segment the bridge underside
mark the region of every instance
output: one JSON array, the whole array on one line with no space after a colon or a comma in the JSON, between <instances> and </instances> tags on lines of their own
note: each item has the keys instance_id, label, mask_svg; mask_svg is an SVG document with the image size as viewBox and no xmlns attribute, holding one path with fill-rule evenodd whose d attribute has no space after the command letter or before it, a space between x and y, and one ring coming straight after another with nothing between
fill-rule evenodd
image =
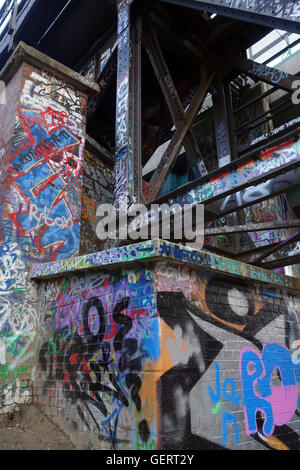
<instances>
[{"instance_id":1,"label":"bridge underside","mask_svg":"<svg viewBox=\"0 0 300 470\"><path fill-rule=\"evenodd\" d=\"M52 2L45 8L37 1L14 3L9 24L1 34L0 59L3 64L21 39L98 83L100 87L100 94L88 102L87 133L115 158L115 204L125 197L129 203L204 203L207 236L205 248L271 269L298 262L297 240L300 214L300 204L294 204L294 219L265 220L266 225L257 226L263 219L248 220L244 213L256 205L263 207L276 198L285 197L299 188L300 154L298 141L299 127L299 104L292 99L296 91L299 70L294 67L292 73L281 65L276 68L269 65L272 59L261 61L249 53L250 48L276 28L286 31L287 47L273 54L273 61L299 43L299 7L295 1L265 2L260 0L230 1L167 0L151 1L105 0L100 3L92 0L74 2ZM273 244L271 256L269 244L256 246L250 235L265 230L280 230L281 238ZM246 249L242 250L227 246L220 247L214 242L228 230L230 235L247 237Z\"/></svg>"},{"instance_id":2,"label":"bridge underside","mask_svg":"<svg viewBox=\"0 0 300 470\"><path fill-rule=\"evenodd\" d=\"M180 450L263 449L299 450L300 329L300 231L299 50L297 2L201 1L107 0L9 0L0 11L0 18L8 21L0 33L1 80L6 83L7 106L0 106L0 342L1 392L0 414L9 412L9 421L19 406L34 401L69 435L77 449L144 450ZM101 241L98 233L100 204L132 209L136 203L146 204L145 216L150 214L152 204L160 205L163 215L172 207L204 206L205 224L203 250L176 236L173 223L171 237L155 235L133 243L127 238ZM274 11L264 10L265 3L274 4Z\"/></svg>"},{"instance_id":3,"label":"bridge underside","mask_svg":"<svg viewBox=\"0 0 300 470\"><path fill-rule=\"evenodd\" d=\"M300 8L296 1L279 1L273 0L269 1L261 0L187 0L161 0L166 3L170 3L184 6L221 15L227 17L262 25L265 25L275 29L281 29L291 31L296 33L300 31Z\"/></svg>"}]
</instances>

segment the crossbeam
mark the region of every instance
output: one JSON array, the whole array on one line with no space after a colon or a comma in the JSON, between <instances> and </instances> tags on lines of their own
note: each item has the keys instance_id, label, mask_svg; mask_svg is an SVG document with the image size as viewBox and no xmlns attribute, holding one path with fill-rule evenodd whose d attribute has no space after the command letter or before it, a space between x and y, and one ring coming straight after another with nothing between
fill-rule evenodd
<instances>
[{"instance_id":1,"label":"crossbeam","mask_svg":"<svg viewBox=\"0 0 300 470\"><path fill-rule=\"evenodd\" d=\"M252 60L238 57L236 57L232 60L232 64L234 65L241 71L248 75L255 80L260 80L270 85L274 86L274 85L286 91L290 92L294 92L293 84L297 77L293 75L291 75L284 71L256 62Z\"/></svg>"},{"instance_id":2,"label":"crossbeam","mask_svg":"<svg viewBox=\"0 0 300 470\"><path fill-rule=\"evenodd\" d=\"M170 170L174 164L175 160L178 155L186 135L191 126L196 115L206 96L215 74L215 72L210 70L203 65L201 69L201 79L200 84L196 92L188 109L184 114L184 119L182 120L174 133L169 145L150 181L150 188L148 202L155 199L163 188Z\"/></svg>"},{"instance_id":3,"label":"crossbeam","mask_svg":"<svg viewBox=\"0 0 300 470\"><path fill-rule=\"evenodd\" d=\"M261 266L261 261L265 259L271 255L279 251L280 249L300 240L300 232L296 232L296 233L288 237L284 240L282 241L276 246L266 250L262 255L253 260L251 264L257 265Z\"/></svg>"},{"instance_id":4,"label":"crossbeam","mask_svg":"<svg viewBox=\"0 0 300 470\"><path fill-rule=\"evenodd\" d=\"M216 218L267 199L293 188L300 187L300 148L299 141L290 140L270 149L258 156L247 159L242 159L243 164L229 165L227 169L215 171L213 177L207 176L193 183L192 187L184 192L184 186L161 198L157 198L155 202L160 203L168 200L169 204L195 204L203 203L208 210L216 214Z\"/></svg>"},{"instance_id":5,"label":"crossbeam","mask_svg":"<svg viewBox=\"0 0 300 470\"><path fill-rule=\"evenodd\" d=\"M293 2L289 0L225 0L161 0L161 2L175 4L217 14L228 17L261 25L267 26L274 29L279 29L296 33L300 33L300 7L299 2Z\"/></svg>"},{"instance_id":6,"label":"crossbeam","mask_svg":"<svg viewBox=\"0 0 300 470\"><path fill-rule=\"evenodd\" d=\"M206 237L207 236L215 236L242 233L256 232L270 230L275 230L300 227L300 220L294 220L292 221L277 221L254 224L249 224L237 226L230 226L220 227L205 229L204 233Z\"/></svg>"},{"instance_id":7,"label":"crossbeam","mask_svg":"<svg viewBox=\"0 0 300 470\"><path fill-rule=\"evenodd\" d=\"M285 257L267 262L261 263L261 267L263 268L272 270L288 266L296 265L296 264L300 263L300 254L298 254L293 256L287 257Z\"/></svg>"},{"instance_id":8,"label":"crossbeam","mask_svg":"<svg viewBox=\"0 0 300 470\"><path fill-rule=\"evenodd\" d=\"M163 56L157 37L151 25L148 23L148 27L144 34L144 39L148 55L158 81L168 106L171 115L176 128L180 125L184 118L184 109L173 81L168 67ZM207 170L199 150L197 147L197 142L191 130L188 130L183 142L189 162L195 173L196 177L202 176L207 174Z\"/></svg>"}]
</instances>

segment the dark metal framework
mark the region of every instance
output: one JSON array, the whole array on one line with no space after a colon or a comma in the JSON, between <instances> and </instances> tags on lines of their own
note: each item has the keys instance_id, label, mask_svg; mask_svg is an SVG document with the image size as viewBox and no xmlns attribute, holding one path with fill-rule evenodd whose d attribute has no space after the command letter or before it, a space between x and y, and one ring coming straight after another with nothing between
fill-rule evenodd
<instances>
[{"instance_id":1,"label":"dark metal framework","mask_svg":"<svg viewBox=\"0 0 300 470\"><path fill-rule=\"evenodd\" d=\"M141 46L146 52L175 127L167 147L151 177L146 201L149 205L154 202L182 203L188 200L188 194L196 190L201 191L213 181L226 177L231 183L238 169L249 165L260 165L259 154L266 148L281 144L295 138L299 130L296 124L287 129L267 136L261 148L257 145L248 146L248 152L240 152L236 137L242 132L246 133L269 122L277 109L281 111L287 103L291 107L291 94L295 91L294 83L297 77L247 58L245 48L237 34L237 41L227 42L217 50L202 43L197 37L180 39L182 31L173 30L163 3L171 3L201 9L203 18L208 20L206 12L214 12L260 24L297 31L299 27L296 2L293 7L286 3L284 9L271 9L252 1L253 8L249 14L246 8L246 2L226 2L230 7L224 7L221 1L210 2L165 0L135 11L128 0L118 0L119 15L116 132L116 202L120 201L120 195L130 204L143 201L142 189L141 110L141 88L143 73L141 69ZM292 158L288 161L272 164L267 171L262 171L257 175L230 184L221 192L204 196L196 201L205 204L206 220L213 220L258 202L300 186L300 158ZM186 110L181 100L164 51L166 44L171 42L181 56L199 69L199 82ZM214 172L208 172L205 159L200 150L193 129L194 124L202 118L201 107L209 92L212 98L218 168ZM166 194L161 194L167 179L183 146L193 178L188 184ZM265 110L239 126L235 124L235 115L278 90L283 90L286 94L285 101L274 108ZM239 92L240 81L248 78L266 84L270 88L234 110L232 95ZM242 191L271 181L277 183L278 189L271 189L269 193L244 202ZM299 238L298 234L269 248L257 250L262 252L254 259L253 264L268 266L262 261ZM266 230L271 227L265 226L252 226L227 227L230 233L250 232L256 230ZM299 226L299 221L282 223L276 225L286 228ZM216 235L221 232L210 230L206 235ZM260 37L254 27L252 37ZM225 209L223 201L232 199ZM287 17L288 11L295 15Z\"/></svg>"},{"instance_id":2,"label":"dark metal framework","mask_svg":"<svg viewBox=\"0 0 300 470\"><path fill-rule=\"evenodd\" d=\"M294 33L300 33L300 0L103 0L100 7L109 12L113 4L117 10L117 28L113 20L102 38L101 47L110 39L117 40L117 47L112 50L104 67L99 70L99 54L94 55L88 66L95 64L92 76L100 85L101 93L88 103L88 128L94 126L97 114L107 100L111 109L112 94L116 100L116 113L106 118L115 122L110 152L115 154L115 201L117 207L137 203L204 203L206 221L212 221L300 186L300 159L291 153L285 160L280 158L280 152L269 156L267 167L262 166L267 149L291 144L298 139L300 120L297 116L274 130L270 124L293 106L291 99L299 76L268 66L269 62L259 63L247 57L245 50L275 28ZM164 154L156 161L154 170L147 180L143 177L143 169L149 160L143 149L143 120L144 102L151 93L158 96L164 104L170 121L158 143L167 145ZM8 21L0 36L0 57L4 49L13 48L22 22L36 6L44 3L37 0L5 1L0 11L0 23ZM275 228L299 228L299 221L248 225L236 218L234 225L205 231L207 236L244 233ZM272 269L283 264L283 259L267 260L298 239L296 235L292 238L266 248L252 250L252 254L240 253L240 259L249 254L252 263ZM198 129L208 116L212 116L214 131L215 161L211 161L199 143L197 135ZM180 162L182 148L185 155L181 164L187 166L189 180L172 191L165 190L168 177ZM181 76L178 72L177 59L194 79L188 99L180 93L178 83ZM44 21L50 27L55 19L63 31L64 19L57 4L53 0L53 11ZM250 82L257 84L258 92L245 101L238 101ZM45 43L43 52L50 53L51 33L35 39L34 47ZM266 105L267 100L280 91L283 95L273 106ZM297 38L293 43L273 55L273 59L300 42ZM95 6L95 0L85 0L86 8ZM260 111L250 112L247 120L242 117L257 106ZM74 0L80 13L83 2ZM63 4L69 8L65 15L70 15L71 8L66 0ZM84 70L78 56L78 71ZM250 200L244 194L253 188ZM96 125L93 137L100 135ZM256 132L260 133L257 139L251 137ZM223 254L234 255L228 249ZM84 57L89 54L86 45ZM247 173L244 168L254 169ZM262 187L268 191L257 191ZM297 255L290 257L298 261Z\"/></svg>"},{"instance_id":3,"label":"dark metal framework","mask_svg":"<svg viewBox=\"0 0 300 470\"><path fill-rule=\"evenodd\" d=\"M244 21L252 22L256 24L264 25L276 29L276 28L293 32L300 33L300 9L298 0L291 1L287 0L198 0L162 0L163 2L175 4L197 9Z\"/></svg>"}]
</instances>

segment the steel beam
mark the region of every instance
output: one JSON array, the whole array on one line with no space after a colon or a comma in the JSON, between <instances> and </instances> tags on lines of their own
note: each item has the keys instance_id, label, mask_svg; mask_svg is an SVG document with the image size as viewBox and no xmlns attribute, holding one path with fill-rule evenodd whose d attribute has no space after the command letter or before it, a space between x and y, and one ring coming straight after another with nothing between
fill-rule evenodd
<instances>
[{"instance_id":1,"label":"steel beam","mask_svg":"<svg viewBox=\"0 0 300 470\"><path fill-rule=\"evenodd\" d=\"M208 176L203 178L197 182L193 182L192 189L184 191L185 187L156 199L155 203L165 202L167 200L169 204L179 203L180 204L195 204L203 203L207 209L216 214L216 219L234 211L251 205L300 186L300 143L293 140L284 143L277 147L270 149L263 154L247 160L243 158L243 163L229 166L227 170L222 172L222 169L215 172L213 177Z\"/></svg>"},{"instance_id":2,"label":"steel beam","mask_svg":"<svg viewBox=\"0 0 300 470\"><path fill-rule=\"evenodd\" d=\"M244 233L264 231L271 230L278 230L283 229L300 227L300 220L295 220L291 221L277 221L254 224L248 224L237 226L228 226L220 227L205 229L203 234L206 236L213 236L226 235L238 233Z\"/></svg>"},{"instance_id":3,"label":"steel beam","mask_svg":"<svg viewBox=\"0 0 300 470\"><path fill-rule=\"evenodd\" d=\"M249 59L241 58L235 56L231 61L231 65L237 67L241 71L248 75L255 80L260 80L272 86L276 86L286 91L290 92L294 92L293 84L297 77L286 72L272 67L268 67L267 65L261 64Z\"/></svg>"},{"instance_id":4,"label":"steel beam","mask_svg":"<svg viewBox=\"0 0 300 470\"><path fill-rule=\"evenodd\" d=\"M149 58L162 91L174 123L176 128L178 128L184 118L184 109L167 65L164 58L155 33L151 25L148 23L148 27L144 34L144 41ZM207 175L207 170L200 152L198 148L197 142L191 130L189 130L183 140L183 144L188 158L196 177Z\"/></svg>"},{"instance_id":5,"label":"steel beam","mask_svg":"<svg viewBox=\"0 0 300 470\"><path fill-rule=\"evenodd\" d=\"M188 109L184 114L184 118L180 123L174 134L168 147L150 181L150 188L148 202L152 201L157 197L164 186L169 172L174 164L177 156L181 148L184 139L191 126L194 119L206 96L215 74L215 72L207 69L203 64L201 71L201 81L197 91L196 92Z\"/></svg>"},{"instance_id":6,"label":"steel beam","mask_svg":"<svg viewBox=\"0 0 300 470\"><path fill-rule=\"evenodd\" d=\"M115 204L117 208L121 205L125 204L127 206L133 203L139 203L142 197L140 169L141 169L140 160L140 131L139 126L141 125L140 112L140 82L141 78L140 67L140 27L138 21L132 27L130 20L130 0L118 0L118 50L117 73L116 121L116 143L115 156L116 160L115 169ZM136 118L137 123L133 124Z\"/></svg>"},{"instance_id":7,"label":"steel beam","mask_svg":"<svg viewBox=\"0 0 300 470\"><path fill-rule=\"evenodd\" d=\"M160 0L164 3L168 3L175 4L221 15L227 17L260 25L267 26L273 29L279 29L296 33L300 33L300 6L298 1L282 0L194 0Z\"/></svg>"},{"instance_id":8,"label":"steel beam","mask_svg":"<svg viewBox=\"0 0 300 470\"><path fill-rule=\"evenodd\" d=\"M250 263L258 266L262 266L261 261L265 259L271 255L277 252L284 247L285 247L295 242L300 240L300 232L296 232L282 241L276 246L268 249L260 256L253 260L253 261Z\"/></svg>"},{"instance_id":9,"label":"steel beam","mask_svg":"<svg viewBox=\"0 0 300 470\"><path fill-rule=\"evenodd\" d=\"M256 247L258 248L249 249L240 253L236 255L236 259L243 262L250 263L252 257L266 250L267 246L265 244L264 246ZM280 242L276 242L271 245L274 247L280 244L278 243Z\"/></svg>"},{"instance_id":10,"label":"steel beam","mask_svg":"<svg viewBox=\"0 0 300 470\"><path fill-rule=\"evenodd\" d=\"M226 108L227 122L229 134L229 140L231 152L231 161L237 160L238 156L238 148L236 132L235 133L234 115L232 101L232 96L231 89L229 81L225 80L223 83L225 100Z\"/></svg>"},{"instance_id":11,"label":"steel beam","mask_svg":"<svg viewBox=\"0 0 300 470\"><path fill-rule=\"evenodd\" d=\"M132 20L131 39L131 55L130 78L130 89L129 112L130 120L132 149L133 155L133 167L132 171L133 175L133 186L134 202L139 204L145 202L142 189L142 113L141 90L141 82L142 78L141 69L141 50L142 28L142 17L140 16Z\"/></svg>"},{"instance_id":12,"label":"steel beam","mask_svg":"<svg viewBox=\"0 0 300 470\"><path fill-rule=\"evenodd\" d=\"M261 267L265 269L269 269L271 270L293 265L300 263L300 254L288 257L286 257L282 258L268 262L261 263Z\"/></svg>"},{"instance_id":13,"label":"steel beam","mask_svg":"<svg viewBox=\"0 0 300 470\"><path fill-rule=\"evenodd\" d=\"M218 167L220 168L230 163L232 159L231 154L231 149L229 127L229 122L227 110L228 103L226 102L224 86L221 77L217 75L214 80L211 89L213 104L213 110L215 129L215 135L217 151L218 161ZM230 128L232 133L232 125Z\"/></svg>"}]
</instances>

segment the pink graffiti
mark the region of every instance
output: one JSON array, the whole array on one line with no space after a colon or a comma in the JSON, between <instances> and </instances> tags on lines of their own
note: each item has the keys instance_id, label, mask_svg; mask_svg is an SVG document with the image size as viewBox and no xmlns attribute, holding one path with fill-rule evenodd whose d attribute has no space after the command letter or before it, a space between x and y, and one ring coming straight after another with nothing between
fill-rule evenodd
<instances>
[{"instance_id":1,"label":"pink graffiti","mask_svg":"<svg viewBox=\"0 0 300 470\"><path fill-rule=\"evenodd\" d=\"M285 346L275 343L269 343L265 345L261 354L257 350L250 348L245 348L242 352L240 358L240 370L242 382L244 412L245 416L246 431L248 435L252 434L258 431L257 426L257 412L260 411L264 416L263 433L268 436L273 434L275 425L280 426L289 422L297 408L298 389L297 388L295 371L289 351Z\"/></svg>"}]
</instances>

